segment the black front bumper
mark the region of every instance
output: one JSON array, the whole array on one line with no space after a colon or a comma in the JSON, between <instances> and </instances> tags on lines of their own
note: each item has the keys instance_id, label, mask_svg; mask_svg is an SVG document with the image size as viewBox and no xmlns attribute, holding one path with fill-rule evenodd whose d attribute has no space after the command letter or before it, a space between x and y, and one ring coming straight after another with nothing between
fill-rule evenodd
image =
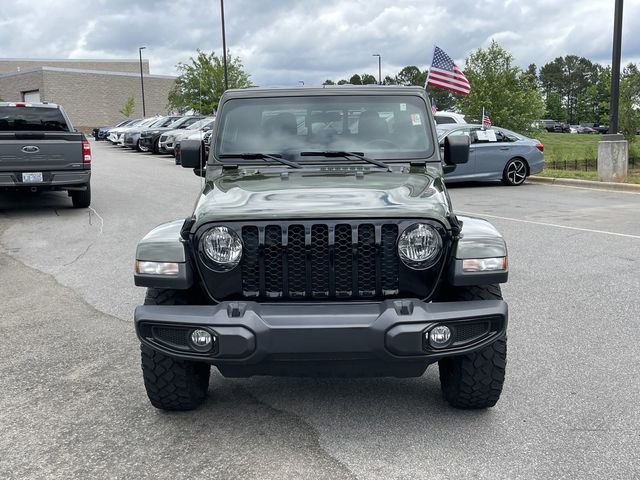
<instances>
[{"instance_id":1,"label":"black front bumper","mask_svg":"<svg viewBox=\"0 0 640 480\"><path fill-rule=\"evenodd\" d=\"M499 300L441 303L427 303L413 299L377 302L260 304L253 302L224 302L215 306L138 306L135 312L135 327L141 342L153 349L174 357L211 363L227 376L248 376L258 374L302 374L311 367L324 366L368 369L368 365L376 365L369 373L399 376L421 375L427 365L443 357L465 354L484 347L505 334L508 317L507 303ZM210 352L199 352L189 343L190 334L196 327L208 330L216 340ZM435 325L447 325L453 333L449 344L440 348L431 347L426 337Z\"/></svg>"},{"instance_id":2,"label":"black front bumper","mask_svg":"<svg viewBox=\"0 0 640 480\"><path fill-rule=\"evenodd\" d=\"M155 135L151 136L141 136L139 140L140 142L141 147L152 149L154 146L155 142L159 139L159 135Z\"/></svg>"}]
</instances>

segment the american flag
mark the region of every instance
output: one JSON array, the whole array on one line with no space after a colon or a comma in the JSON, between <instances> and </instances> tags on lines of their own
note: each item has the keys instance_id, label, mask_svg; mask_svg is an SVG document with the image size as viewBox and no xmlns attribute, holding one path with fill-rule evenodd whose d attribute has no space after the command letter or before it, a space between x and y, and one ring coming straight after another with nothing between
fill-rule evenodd
<instances>
[{"instance_id":1,"label":"american flag","mask_svg":"<svg viewBox=\"0 0 640 480\"><path fill-rule=\"evenodd\" d=\"M492 124L491 121L490 117L484 112L484 108L483 110L482 125L483 128L490 128Z\"/></svg>"},{"instance_id":2,"label":"american flag","mask_svg":"<svg viewBox=\"0 0 640 480\"><path fill-rule=\"evenodd\" d=\"M426 85L442 88L464 95L470 94L470 86L469 82L462 71L456 66L451 58L442 50L436 46L434 52L432 64L427 77Z\"/></svg>"},{"instance_id":3,"label":"american flag","mask_svg":"<svg viewBox=\"0 0 640 480\"><path fill-rule=\"evenodd\" d=\"M432 114L435 114L437 112L437 108L435 100L432 97L431 102L431 106Z\"/></svg>"}]
</instances>

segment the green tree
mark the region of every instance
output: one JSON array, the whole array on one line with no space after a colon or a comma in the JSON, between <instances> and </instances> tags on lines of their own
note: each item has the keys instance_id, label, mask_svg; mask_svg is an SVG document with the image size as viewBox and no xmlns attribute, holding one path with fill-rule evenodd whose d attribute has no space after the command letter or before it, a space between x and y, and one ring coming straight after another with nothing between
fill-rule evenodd
<instances>
[{"instance_id":1,"label":"green tree","mask_svg":"<svg viewBox=\"0 0 640 480\"><path fill-rule=\"evenodd\" d=\"M349 83L349 81L345 79L342 79L337 82L338 85L344 85Z\"/></svg>"},{"instance_id":2,"label":"green tree","mask_svg":"<svg viewBox=\"0 0 640 480\"><path fill-rule=\"evenodd\" d=\"M405 85L411 85L424 86L426 79L426 72L421 71L418 67L412 65L402 68L396 76L396 80L398 84Z\"/></svg>"},{"instance_id":3,"label":"green tree","mask_svg":"<svg viewBox=\"0 0 640 480\"><path fill-rule=\"evenodd\" d=\"M220 97L224 91L224 75L223 60L213 52L207 54L198 49L196 57L191 57L188 63L179 63L176 68L180 72L174 86L169 93L169 106L180 112L194 110L204 114L211 114L217 109ZM247 74L239 57L231 57L228 53L227 57L228 75L228 88L245 88L253 86Z\"/></svg>"},{"instance_id":4,"label":"green tree","mask_svg":"<svg viewBox=\"0 0 640 480\"><path fill-rule=\"evenodd\" d=\"M397 83L397 81L395 77L391 77L390 75L386 75L384 79L383 80L383 84L386 85L396 85Z\"/></svg>"},{"instance_id":5,"label":"green tree","mask_svg":"<svg viewBox=\"0 0 640 480\"><path fill-rule=\"evenodd\" d=\"M552 91L546 94L545 105L545 112L544 117L548 119L561 119L566 118L566 112L563 105L563 98L558 92Z\"/></svg>"},{"instance_id":6,"label":"green tree","mask_svg":"<svg viewBox=\"0 0 640 480\"><path fill-rule=\"evenodd\" d=\"M619 106L619 130L630 143L636 141L636 130L640 125L640 72L635 64L629 63L623 70L620 83Z\"/></svg>"},{"instance_id":7,"label":"green tree","mask_svg":"<svg viewBox=\"0 0 640 480\"><path fill-rule=\"evenodd\" d=\"M494 124L518 131L527 131L531 129L531 125L534 120L540 118L545 109L538 89L532 86L530 75L513 64L513 56L500 46L496 41L493 41L487 49L479 49L469 55L466 61L464 72L471 85L471 91L469 95L459 97L455 105L470 119L480 119L483 106Z\"/></svg>"},{"instance_id":8,"label":"green tree","mask_svg":"<svg viewBox=\"0 0 640 480\"><path fill-rule=\"evenodd\" d=\"M368 85L377 84L378 82L375 76L366 73L361 75L362 84L364 85Z\"/></svg>"},{"instance_id":9,"label":"green tree","mask_svg":"<svg viewBox=\"0 0 640 480\"><path fill-rule=\"evenodd\" d=\"M353 85L362 85L362 79L360 75L359 74L355 74L351 76L349 80L349 83Z\"/></svg>"},{"instance_id":10,"label":"green tree","mask_svg":"<svg viewBox=\"0 0 640 480\"><path fill-rule=\"evenodd\" d=\"M438 111L449 111L455 108L456 99L454 94L447 90L430 86L426 88L428 94L430 98L434 100Z\"/></svg>"},{"instance_id":11,"label":"green tree","mask_svg":"<svg viewBox=\"0 0 640 480\"><path fill-rule=\"evenodd\" d=\"M335 82L333 80L329 79L328 79L324 81L322 85L335 85Z\"/></svg>"},{"instance_id":12,"label":"green tree","mask_svg":"<svg viewBox=\"0 0 640 480\"><path fill-rule=\"evenodd\" d=\"M135 103L134 98L133 96L129 96L124 103L121 109L119 109L119 113L120 113L126 118L130 118L133 113L135 109Z\"/></svg>"},{"instance_id":13,"label":"green tree","mask_svg":"<svg viewBox=\"0 0 640 480\"><path fill-rule=\"evenodd\" d=\"M579 57L575 55L568 55L564 57L558 57L544 66L540 70L540 82L546 96L551 92L555 92L561 95L566 112L566 118L560 118L556 120L568 120L571 124L589 120L580 118L579 111L579 104L581 104L582 113L591 116L585 109L584 105L591 101L587 98L580 98L587 95L587 87L597 82L600 66L583 57Z\"/></svg>"}]
</instances>

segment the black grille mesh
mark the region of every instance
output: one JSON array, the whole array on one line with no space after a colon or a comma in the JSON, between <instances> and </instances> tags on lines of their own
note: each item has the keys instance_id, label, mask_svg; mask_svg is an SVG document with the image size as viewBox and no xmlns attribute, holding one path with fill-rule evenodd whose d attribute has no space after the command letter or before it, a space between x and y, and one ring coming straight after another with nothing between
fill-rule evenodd
<instances>
[{"instance_id":1,"label":"black grille mesh","mask_svg":"<svg viewBox=\"0 0 640 480\"><path fill-rule=\"evenodd\" d=\"M293 298L304 297L306 289L305 256L305 229L303 225L291 225L288 230L288 251L287 255L288 261L288 280L289 296Z\"/></svg>"},{"instance_id":2,"label":"black grille mesh","mask_svg":"<svg viewBox=\"0 0 640 480\"><path fill-rule=\"evenodd\" d=\"M259 237L258 228L254 226L246 226L242 228L242 237L244 246L243 251L243 256L241 269L242 273L242 283L243 295L246 297L255 297L259 296L260 282L259 253Z\"/></svg>"},{"instance_id":3,"label":"black grille mesh","mask_svg":"<svg viewBox=\"0 0 640 480\"><path fill-rule=\"evenodd\" d=\"M154 338L170 345L185 348L189 348L189 334L190 330L185 328L154 327L152 330Z\"/></svg>"},{"instance_id":4,"label":"black grille mesh","mask_svg":"<svg viewBox=\"0 0 640 480\"><path fill-rule=\"evenodd\" d=\"M489 323L483 322L484 323L466 324L456 325L456 329L455 342L464 342L468 341L485 334L489 331Z\"/></svg>"},{"instance_id":5,"label":"black grille mesh","mask_svg":"<svg viewBox=\"0 0 640 480\"><path fill-rule=\"evenodd\" d=\"M341 223L333 224L320 223L308 225L296 224L287 225L243 226L241 231L244 248L241 268L243 296L250 297L314 299L331 298L370 298L397 295L399 291L399 262L396 247L399 226L393 224L376 225L364 222L354 225Z\"/></svg>"}]
</instances>

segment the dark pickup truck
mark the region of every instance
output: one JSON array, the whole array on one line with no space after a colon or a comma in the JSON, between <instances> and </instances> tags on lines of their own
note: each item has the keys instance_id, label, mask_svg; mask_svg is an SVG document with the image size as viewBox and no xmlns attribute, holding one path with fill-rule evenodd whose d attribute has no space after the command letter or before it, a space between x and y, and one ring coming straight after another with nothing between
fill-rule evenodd
<instances>
[{"instance_id":1,"label":"dark pickup truck","mask_svg":"<svg viewBox=\"0 0 640 480\"><path fill-rule=\"evenodd\" d=\"M91 147L83 133L75 131L65 112L59 105L46 103L0 102L0 190L29 191L58 190L67 191L75 208L88 208L91 200L90 180L91 170Z\"/></svg>"}]
</instances>

